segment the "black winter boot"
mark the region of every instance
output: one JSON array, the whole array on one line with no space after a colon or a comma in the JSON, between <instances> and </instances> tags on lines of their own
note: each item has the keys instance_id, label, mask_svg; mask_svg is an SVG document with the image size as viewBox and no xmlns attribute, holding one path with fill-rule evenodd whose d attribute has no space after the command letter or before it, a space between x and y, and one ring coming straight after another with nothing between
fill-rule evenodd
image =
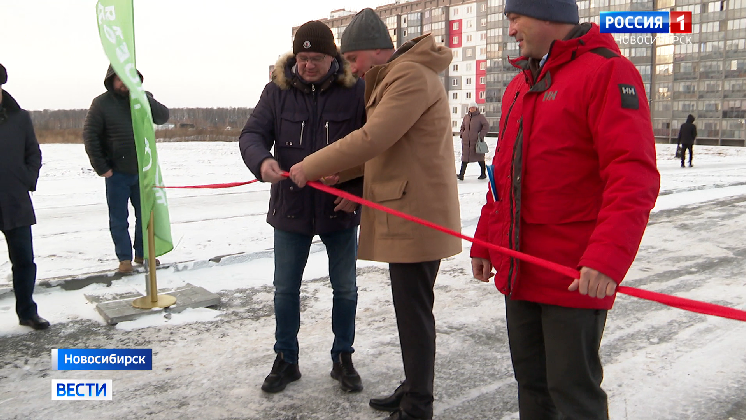
<instances>
[{"instance_id":1,"label":"black winter boot","mask_svg":"<svg viewBox=\"0 0 746 420\"><path fill-rule=\"evenodd\" d=\"M265 379L261 387L262 390L269 393L276 393L285 389L286 385L301 378L301 374L299 370L299 365L286 362L283 357L282 353L278 353L270 373Z\"/></svg>"},{"instance_id":2,"label":"black winter boot","mask_svg":"<svg viewBox=\"0 0 746 420\"><path fill-rule=\"evenodd\" d=\"M485 179L487 178L486 173L486 165L484 161L480 162L479 163L481 170L481 175L477 178L480 180Z\"/></svg>"},{"instance_id":3,"label":"black winter boot","mask_svg":"<svg viewBox=\"0 0 746 420\"><path fill-rule=\"evenodd\" d=\"M360 377L353 365L351 358L351 353L340 353L338 361L333 363L333 368L330 374L332 378L339 381L341 390L348 392L359 392L363 390L363 385Z\"/></svg>"},{"instance_id":4,"label":"black winter boot","mask_svg":"<svg viewBox=\"0 0 746 420\"><path fill-rule=\"evenodd\" d=\"M465 172L468 164L467 162L462 162L460 172L457 176L457 179L463 181Z\"/></svg>"}]
</instances>

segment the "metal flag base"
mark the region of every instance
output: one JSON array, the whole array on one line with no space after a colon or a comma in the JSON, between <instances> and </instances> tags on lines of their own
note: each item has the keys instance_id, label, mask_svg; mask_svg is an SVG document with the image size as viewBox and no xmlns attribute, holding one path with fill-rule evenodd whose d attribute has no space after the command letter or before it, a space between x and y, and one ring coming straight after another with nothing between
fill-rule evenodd
<instances>
[{"instance_id":1,"label":"metal flag base","mask_svg":"<svg viewBox=\"0 0 746 420\"><path fill-rule=\"evenodd\" d=\"M150 296L144 296L133 300L132 305L137 308L142 309L163 308L171 306L176 302L176 298L172 296L168 295L157 295L157 301L152 301Z\"/></svg>"},{"instance_id":2,"label":"metal flag base","mask_svg":"<svg viewBox=\"0 0 746 420\"><path fill-rule=\"evenodd\" d=\"M142 309L163 308L171 306L176 302L176 298L169 295L158 295L156 275L155 238L154 229L154 213L151 211L148 227L148 251L149 255L147 267L148 273L146 276L146 286L147 292L145 296L133 300L132 305L137 308Z\"/></svg>"}]
</instances>

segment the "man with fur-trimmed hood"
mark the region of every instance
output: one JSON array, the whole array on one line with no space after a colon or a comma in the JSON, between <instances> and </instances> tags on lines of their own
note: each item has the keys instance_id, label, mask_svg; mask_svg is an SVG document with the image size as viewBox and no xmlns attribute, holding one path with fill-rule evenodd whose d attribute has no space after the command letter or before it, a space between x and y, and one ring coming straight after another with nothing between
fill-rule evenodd
<instances>
[{"instance_id":1,"label":"man with fur-trimmed hood","mask_svg":"<svg viewBox=\"0 0 746 420\"><path fill-rule=\"evenodd\" d=\"M300 286L313 237L318 234L326 247L329 262L329 274L333 292L332 329L335 337L331 351L333 366L331 375L345 392L359 392L364 387L352 363L357 297L356 274L357 236L360 214L356 204L310 188L302 189L281 174L310 154L327 146L362 126L365 121L364 82L355 78L337 49L331 30L323 22L311 21L299 27L293 42L293 51L279 59L272 74L272 81L268 83L241 134L239 144L244 163L260 181L272 183L267 222L274 227L275 270L274 275L274 304L276 323L275 360L271 371L264 381L262 391L273 393L282 391L287 384L302 377L298 365L299 347L297 336L300 325ZM362 177L340 184L340 188L358 195L362 195ZM274 145L274 156L270 151Z\"/></svg>"}]
</instances>

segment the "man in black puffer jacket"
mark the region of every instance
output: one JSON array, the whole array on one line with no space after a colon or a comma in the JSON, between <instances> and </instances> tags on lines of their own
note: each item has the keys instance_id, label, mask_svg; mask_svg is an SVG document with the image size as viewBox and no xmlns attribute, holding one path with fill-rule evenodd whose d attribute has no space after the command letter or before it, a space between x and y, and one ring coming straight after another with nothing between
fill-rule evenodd
<instances>
[{"instance_id":1,"label":"man in black puffer jacket","mask_svg":"<svg viewBox=\"0 0 746 420\"><path fill-rule=\"evenodd\" d=\"M310 154L333 143L363 125L365 121L364 81L355 79L349 67L337 50L331 30L322 22L312 21L300 26L293 42L293 52L280 58L272 74L272 82L268 83L241 134L239 144L245 164L259 180L272 183L267 221L274 228L275 290L274 304L276 323L275 361L261 388L266 392L279 392L301 376L298 365L299 347L297 337L300 325L300 286L314 235L319 235L326 248L329 261L329 276L333 291L332 326L334 337L331 353L333 363L331 376L340 382L341 389L348 392L360 392L364 386L352 363L357 297L356 274L357 230L361 217L356 204L310 188L301 188L282 176L282 170L287 170ZM362 178L356 178L336 186L357 195L362 195Z\"/></svg>"},{"instance_id":2,"label":"man in black puffer jacket","mask_svg":"<svg viewBox=\"0 0 746 420\"><path fill-rule=\"evenodd\" d=\"M5 236L13 272L13 288L16 299L16 311L21 325L29 326L35 329L46 329L51 324L37 314L37 306L32 297L35 284L37 268L34 260L31 225L36 223L34 211L29 192L35 191L41 165L41 152L34 131L29 113L21 108L12 96L1 88L7 80L7 70L0 64L0 229Z\"/></svg>"},{"instance_id":3,"label":"man in black puffer jacket","mask_svg":"<svg viewBox=\"0 0 746 420\"><path fill-rule=\"evenodd\" d=\"M135 209L136 221L134 247L136 263L142 264L144 258L140 208L139 171L130 108L129 90L109 65L104 82L107 92L94 99L86 117L83 133L85 148L93 168L98 175L105 178L110 230L119 264L119 272L128 273L133 271L132 262L132 246L128 222L128 200ZM160 125L166 123L169 117L169 109L154 99L150 92L146 92L152 112L153 122ZM138 71L142 82L143 75Z\"/></svg>"}]
</instances>

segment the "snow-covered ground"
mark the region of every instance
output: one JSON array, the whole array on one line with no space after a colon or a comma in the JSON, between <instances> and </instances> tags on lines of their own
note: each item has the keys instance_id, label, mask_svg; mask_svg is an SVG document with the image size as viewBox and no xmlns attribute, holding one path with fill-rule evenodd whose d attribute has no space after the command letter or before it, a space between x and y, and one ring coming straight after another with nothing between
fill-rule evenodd
<instances>
[{"instance_id":1,"label":"snow-covered ground","mask_svg":"<svg viewBox=\"0 0 746 420\"><path fill-rule=\"evenodd\" d=\"M368 398L389 393L403 377L386 268L382 263L358 263L360 295L355 361L367 388L360 394L342 394L328 376L331 295L323 245L315 245L304 277L301 337L301 380L279 395L265 396L258 388L271 366L274 323L272 312L272 230L265 222L269 186L255 184L226 190L168 190L175 250L159 259L172 267L158 271L159 287L168 288L190 283L220 294L223 302L217 309L190 310L167 317L157 314L107 327L83 294L127 292L146 288L142 274L71 290L60 287L38 287L35 296L42 314L55 325L47 332L36 332L17 325L11 294L0 295L0 418L133 418L149 415L155 418L373 419L386 417L366 407ZM746 323L693 314L621 295L609 316L602 348L611 419L746 419ZM663 187L639 254L624 284L745 309L746 303L746 149L695 146L695 167L682 169L673 157L674 145L658 145L658 161ZM493 286L471 279L467 243L464 252L443 262L436 287L436 314L438 333L435 418L440 419L517 419L516 392L506 340L502 298ZM103 180L92 172L82 145L42 145L44 165L34 201L38 220L33 232L39 280L54 285L69 277L112 270L117 266L109 233ZM254 179L241 160L237 143L164 143L158 145L165 184L180 185L229 182ZM126 348L131 347L154 349L153 372L60 372L50 370L50 348ZM74 403L50 400L50 379L85 378L114 379L114 401ZM473 235L487 184L476 179L480 168L472 163L459 187L463 233ZM0 252L0 289L10 286L10 267L6 252ZM243 254L232 263L205 264L215 256Z\"/></svg>"}]
</instances>

